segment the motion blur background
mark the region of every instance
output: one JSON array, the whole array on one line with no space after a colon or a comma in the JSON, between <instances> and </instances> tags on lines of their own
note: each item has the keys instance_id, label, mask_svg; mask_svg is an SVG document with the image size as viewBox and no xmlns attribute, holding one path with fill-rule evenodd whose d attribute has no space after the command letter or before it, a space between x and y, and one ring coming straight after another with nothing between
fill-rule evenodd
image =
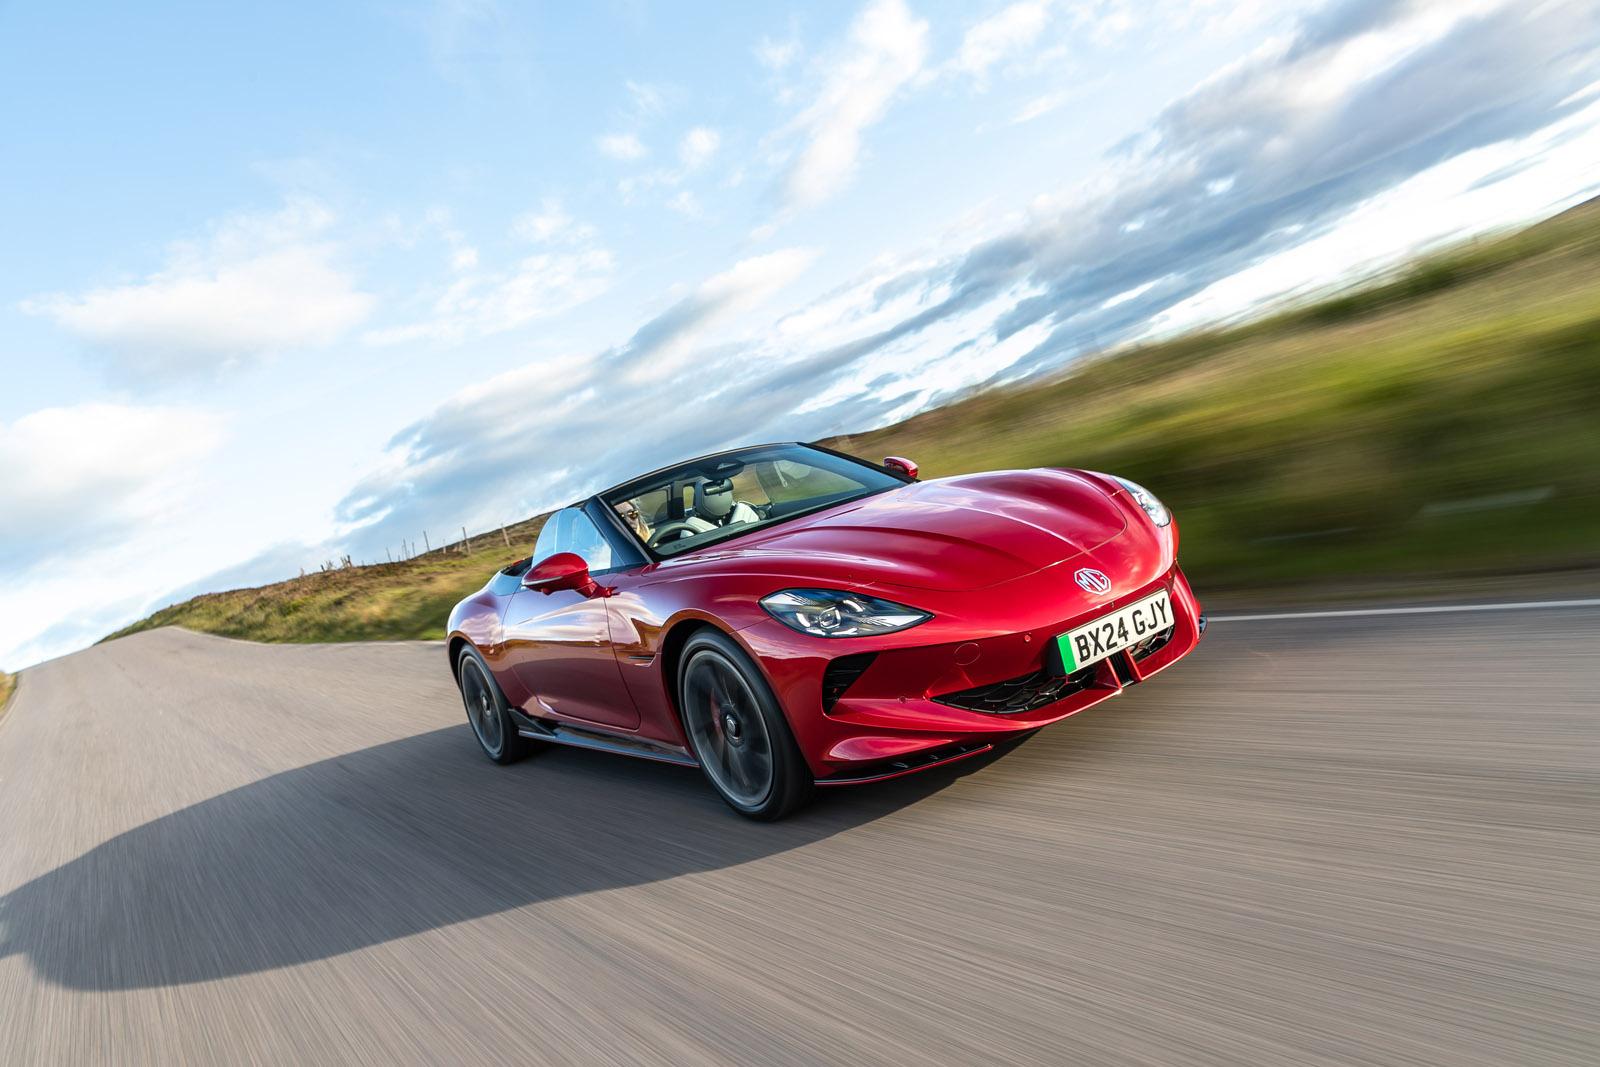
<instances>
[{"instance_id":1,"label":"motion blur background","mask_svg":"<svg viewBox=\"0 0 1600 1067\"><path fill-rule=\"evenodd\" d=\"M164 622L270 640L438 636L449 604L530 545L542 512L622 477L687 455L758 440L831 438L860 455L912 455L928 476L1005 466L1078 465L1136 477L1176 507L1196 588L1243 597L1593 566L1600 523L1600 212L1600 16L1591 2L945 3L899 0L695 10L644 4L503 4L0 7L0 188L0 666L14 670L124 628Z\"/></svg>"}]
</instances>

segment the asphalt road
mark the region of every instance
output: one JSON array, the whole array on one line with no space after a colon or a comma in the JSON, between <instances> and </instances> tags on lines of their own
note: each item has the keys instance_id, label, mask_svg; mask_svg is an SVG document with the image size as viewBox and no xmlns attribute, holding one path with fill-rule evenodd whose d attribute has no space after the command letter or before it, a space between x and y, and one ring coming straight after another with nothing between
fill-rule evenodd
<instances>
[{"instance_id":1,"label":"asphalt road","mask_svg":"<svg viewBox=\"0 0 1600 1067\"><path fill-rule=\"evenodd\" d=\"M1600 1045L1600 609L1219 623L1187 663L998 757L875 787L830 793L800 817L774 826L750 825L727 812L692 771L563 749L501 769L479 756L436 645L265 647L168 630L139 635L28 670L0 735L0 1063L801 1063L1596 1064Z\"/></svg>"}]
</instances>

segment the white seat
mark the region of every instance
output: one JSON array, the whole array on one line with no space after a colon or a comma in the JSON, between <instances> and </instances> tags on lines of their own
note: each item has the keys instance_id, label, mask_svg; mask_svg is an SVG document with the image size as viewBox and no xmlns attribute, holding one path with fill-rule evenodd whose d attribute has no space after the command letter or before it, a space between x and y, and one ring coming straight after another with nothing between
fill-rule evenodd
<instances>
[{"instance_id":1,"label":"white seat","mask_svg":"<svg viewBox=\"0 0 1600 1067\"><path fill-rule=\"evenodd\" d=\"M727 482L717 483L699 482L694 487L694 514L686 517L686 522L698 533L722 527L759 521L759 515L748 503L735 500L731 486Z\"/></svg>"}]
</instances>

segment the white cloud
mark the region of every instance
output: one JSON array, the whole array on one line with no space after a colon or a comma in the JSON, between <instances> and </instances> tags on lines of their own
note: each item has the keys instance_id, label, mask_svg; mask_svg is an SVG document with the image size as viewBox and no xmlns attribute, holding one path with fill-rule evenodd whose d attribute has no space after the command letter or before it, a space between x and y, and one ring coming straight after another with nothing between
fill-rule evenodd
<instances>
[{"instance_id":1,"label":"white cloud","mask_svg":"<svg viewBox=\"0 0 1600 1067\"><path fill-rule=\"evenodd\" d=\"M760 305L798 277L817 258L817 249L789 248L741 260L728 270L703 281L693 293L641 328L613 357L626 365L626 377L633 382L653 382L681 368L710 330L742 312Z\"/></svg>"},{"instance_id":2,"label":"white cloud","mask_svg":"<svg viewBox=\"0 0 1600 1067\"><path fill-rule=\"evenodd\" d=\"M810 248L789 248L741 260L728 270L706 280L696 291L697 297L718 306L719 316L736 312L763 302L794 280L815 261L818 251Z\"/></svg>"},{"instance_id":3,"label":"white cloud","mask_svg":"<svg viewBox=\"0 0 1600 1067\"><path fill-rule=\"evenodd\" d=\"M715 154L721 144L721 136L716 130L705 127L695 127L687 132L681 140L679 148L679 159L686 171L694 171L704 166Z\"/></svg>"},{"instance_id":4,"label":"white cloud","mask_svg":"<svg viewBox=\"0 0 1600 1067\"><path fill-rule=\"evenodd\" d=\"M1577 103L1596 97L1600 97L1600 79L1574 92L1562 100L1558 106L1566 106Z\"/></svg>"},{"instance_id":5,"label":"white cloud","mask_svg":"<svg viewBox=\"0 0 1600 1067\"><path fill-rule=\"evenodd\" d=\"M629 96L633 112L640 117L647 118L662 114L668 110L674 96L680 95L673 87L629 80L624 83Z\"/></svg>"},{"instance_id":6,"label":"white cloud","mask_svg":"<svg viewBox=\"0 0 1600 1067\"><path fill-rule=\"evenodd\" d=\"M652 190L678 188L709 162L720 148L721 136L719 132L708 127L701 126L689 129L680 140L678 151L680 167L660 167L622 177L617 184L619 194L625 203L631 203L641 194ZM697 198L686 190L671 197L666 203L669 208L682 214L695 215L699 213Z\"/></svg>"},{"instance_id":7,"label":"white cloud","mask_svg":"<svg viewBox=\"0 0 1600 1067\"><path fill-rule=\"evenodd\" d=\"M645 173L626 176L618 181L617 186L619 196L625 204L631 204L640 193L661 186L677 183L676 172L664 169L657 169Z\"/></svg>"},{"instance_id":8,"label":"white cloud","mask_svg":"<svg viewBox=\"0 0 1600 1067\"><path fill-rule=\"evenodd\" d=\"M219 444L222 421L214 414L183 408L86 404L39 410L0 427L0 543L0 564L41 563L67 551L81 551L108 537L126 537L128 526L158 518L175 495L181 495L192 464Z\"/></svg>"},{"instance_id":9,"label":"white cloud","mask_svg":"<svg viewBox=\"0 0 1600 1067\"><path fill-rule=\"evenodd\" d=\"M576 221L565 209L560 198L547 197L542 201L539 209L519 216L512 223L512 233L519 238L536 243L551 243L574 244L589 242L596 237L594 227Z\"/></svg>"},{"instance_id":10,"label":"white cloud","mask_svg":"<svg viewBox=\"0 0 1600 1067\"><path fill-rule=\"evenodd\" d=\"M538 208L515 217L508 228L513 237L542 247L535 253L501 266L484 266L480 253L451 222L451 212L442 208L431 209L424 220L444 241L453 278L422 290L411 302L424 310L412 312L413 321L380 326L363 334L364 343L381 346L427 340L448 343L508 332L539 319L559 314L597 297L611 287L616 267L614 255L600 243L595 228L572 217L558 197L545 197Z\"/></svg>"},{"instance_id":11,"label":"white cloud","mask_svg":"<svg viewBox=\"0 0 1600 1067\"><path fill-rule=\"evenodd\" d=\"M681 190L666 202L666 206L671 210L688 218L697 219L704 217L704 210L697 197L690 190Z\"/></svg>"},{"instance_id":12,"label":"white cloud","mask_svg":"<svg viewBox=\"0 0 1600 1067\"><path fill-rule=\"evenodd\" d=\"M596 146L600 152L610 158L621 161L636 161L648 155L648 149L634 133L615 133L601 136L596 141Z\"/></svg>"},{"instance_id":13,"label":"white cloud","mask_svg":"<svg viewBox=\"0 0 1600 1067\"><path fill-rule=\"evenodd\" d=\"M338 246L324 235L334 220L330 211L313 201L294 201L272 216L239 215L217 226L207 241L173 244L165 268L139 280L95 288L76 294L57 293L31 297L20 304L24 312L48 317L111 359L116 368L134 377L159 378L203 373L268 353L332 343L366 318L375 304L372 296L359 290L338 263Z\"/></svg>"},{"instance_id":14,"label":"white cloud","mask_svg":"<svg viewBox=\"0 0 1600 1067\"><path fill-rule=\"evenodd\" d=\"M839 192L850 180L856 168L865 130L883 119L898 92L921 72L928 53L928 23L914 17L902 0L872 0L852 22L848 43L825 63L819 94L788 128L805 141L783 178L782 189L785 201L792 206L812 206Z\"/></svg>"},{"instance_id":15,"label":"white cloud","mask_svg":"<svg viewBox=\"0 0 1600 1067\"><path fill-rule=\"evenodd\" d=\"M763 37L753 50L757 60L764 68L775 73L782 72L793 64L800 54L801 45L797 37L791 36L780 41L769 37Z\"/></svg>"},{"instance_id":16,"label":"white cloud","mask_svg":"<svg viewBox=\"0 0 1600 1067\"><path fill-rule=\"evenodd\" d=\"M1099 305L1101 310L1109 310L1145 295L1167 278L1163 277L1152 279L1139 285L1109 297Z\"/></svg>"},{"instance_id":17,"label":"white cloud","mask_svg":"<svg viewBox=\"0 0 1600 1067\"><path fill-rule=\"evenodd\" d=\"M505 270L471 273L452 282L433 302L428 317L421 321L369 331L364 338L369 344L386 345L426 339L447 342L502 333L570 309L605 292L610 286L615 266L614 256L604 248L592 246L566 251L530 255Z\"/></svg>"},{"instance_id":18,"label":"white cloud","mask_svg":"<svg viewBox=\"0 0 1600 1067\"><path fill-rule=\"evenodd\" d=\"M1020 107L1010 120L1011 125L1018 125L1033 121L1057 110L1073 99L1078 94L1073 90L1059 90L1035 97Z\"/></svg>"},{"instance_id":19,"label":"white cloud","mask_svg":"<svg viewBox=\"0 0 1600 1067\"><path fill-rule=\"evenodd\" d=\"M970 76L981 83L995 65L1025 51L1033 45L1048 23L1049 3L1045 0L1023 0L1014 3L968 29L956 56L951 62L952 69Z\"/></svg>"}]
</instances>

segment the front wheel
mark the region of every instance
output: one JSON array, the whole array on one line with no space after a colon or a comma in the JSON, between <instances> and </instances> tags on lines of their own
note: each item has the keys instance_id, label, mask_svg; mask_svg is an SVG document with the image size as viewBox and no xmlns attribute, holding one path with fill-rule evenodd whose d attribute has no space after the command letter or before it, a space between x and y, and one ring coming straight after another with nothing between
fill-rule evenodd
<instances>
[{"instance_id":1,"label":"front wheel","mask_svg":"<svg viewBox=\"0 0 1600 1067\"><path fill-rule=\"evenodd\" d=\"M509 764L525 756L532 744L519 734L506 701L487 666L474 648L463 647L458 663L458 680L468 720L485 754L496 763Z\"/></svg>"},{"instance_id":2,"label":"front wheel","mask_svg":"<svg viewBox=\"0 0 1600 1067\"><path fill-rule=\"evenodd\" d=\"M749 818L766 821L778 819L798 808L812 795L813 780L781 710L757 667L734 641L717 631L705 630L692 636L684 648L679 677L680 704L687 738L708 781L730 807Z\"/></svg>"}]
</instances>

